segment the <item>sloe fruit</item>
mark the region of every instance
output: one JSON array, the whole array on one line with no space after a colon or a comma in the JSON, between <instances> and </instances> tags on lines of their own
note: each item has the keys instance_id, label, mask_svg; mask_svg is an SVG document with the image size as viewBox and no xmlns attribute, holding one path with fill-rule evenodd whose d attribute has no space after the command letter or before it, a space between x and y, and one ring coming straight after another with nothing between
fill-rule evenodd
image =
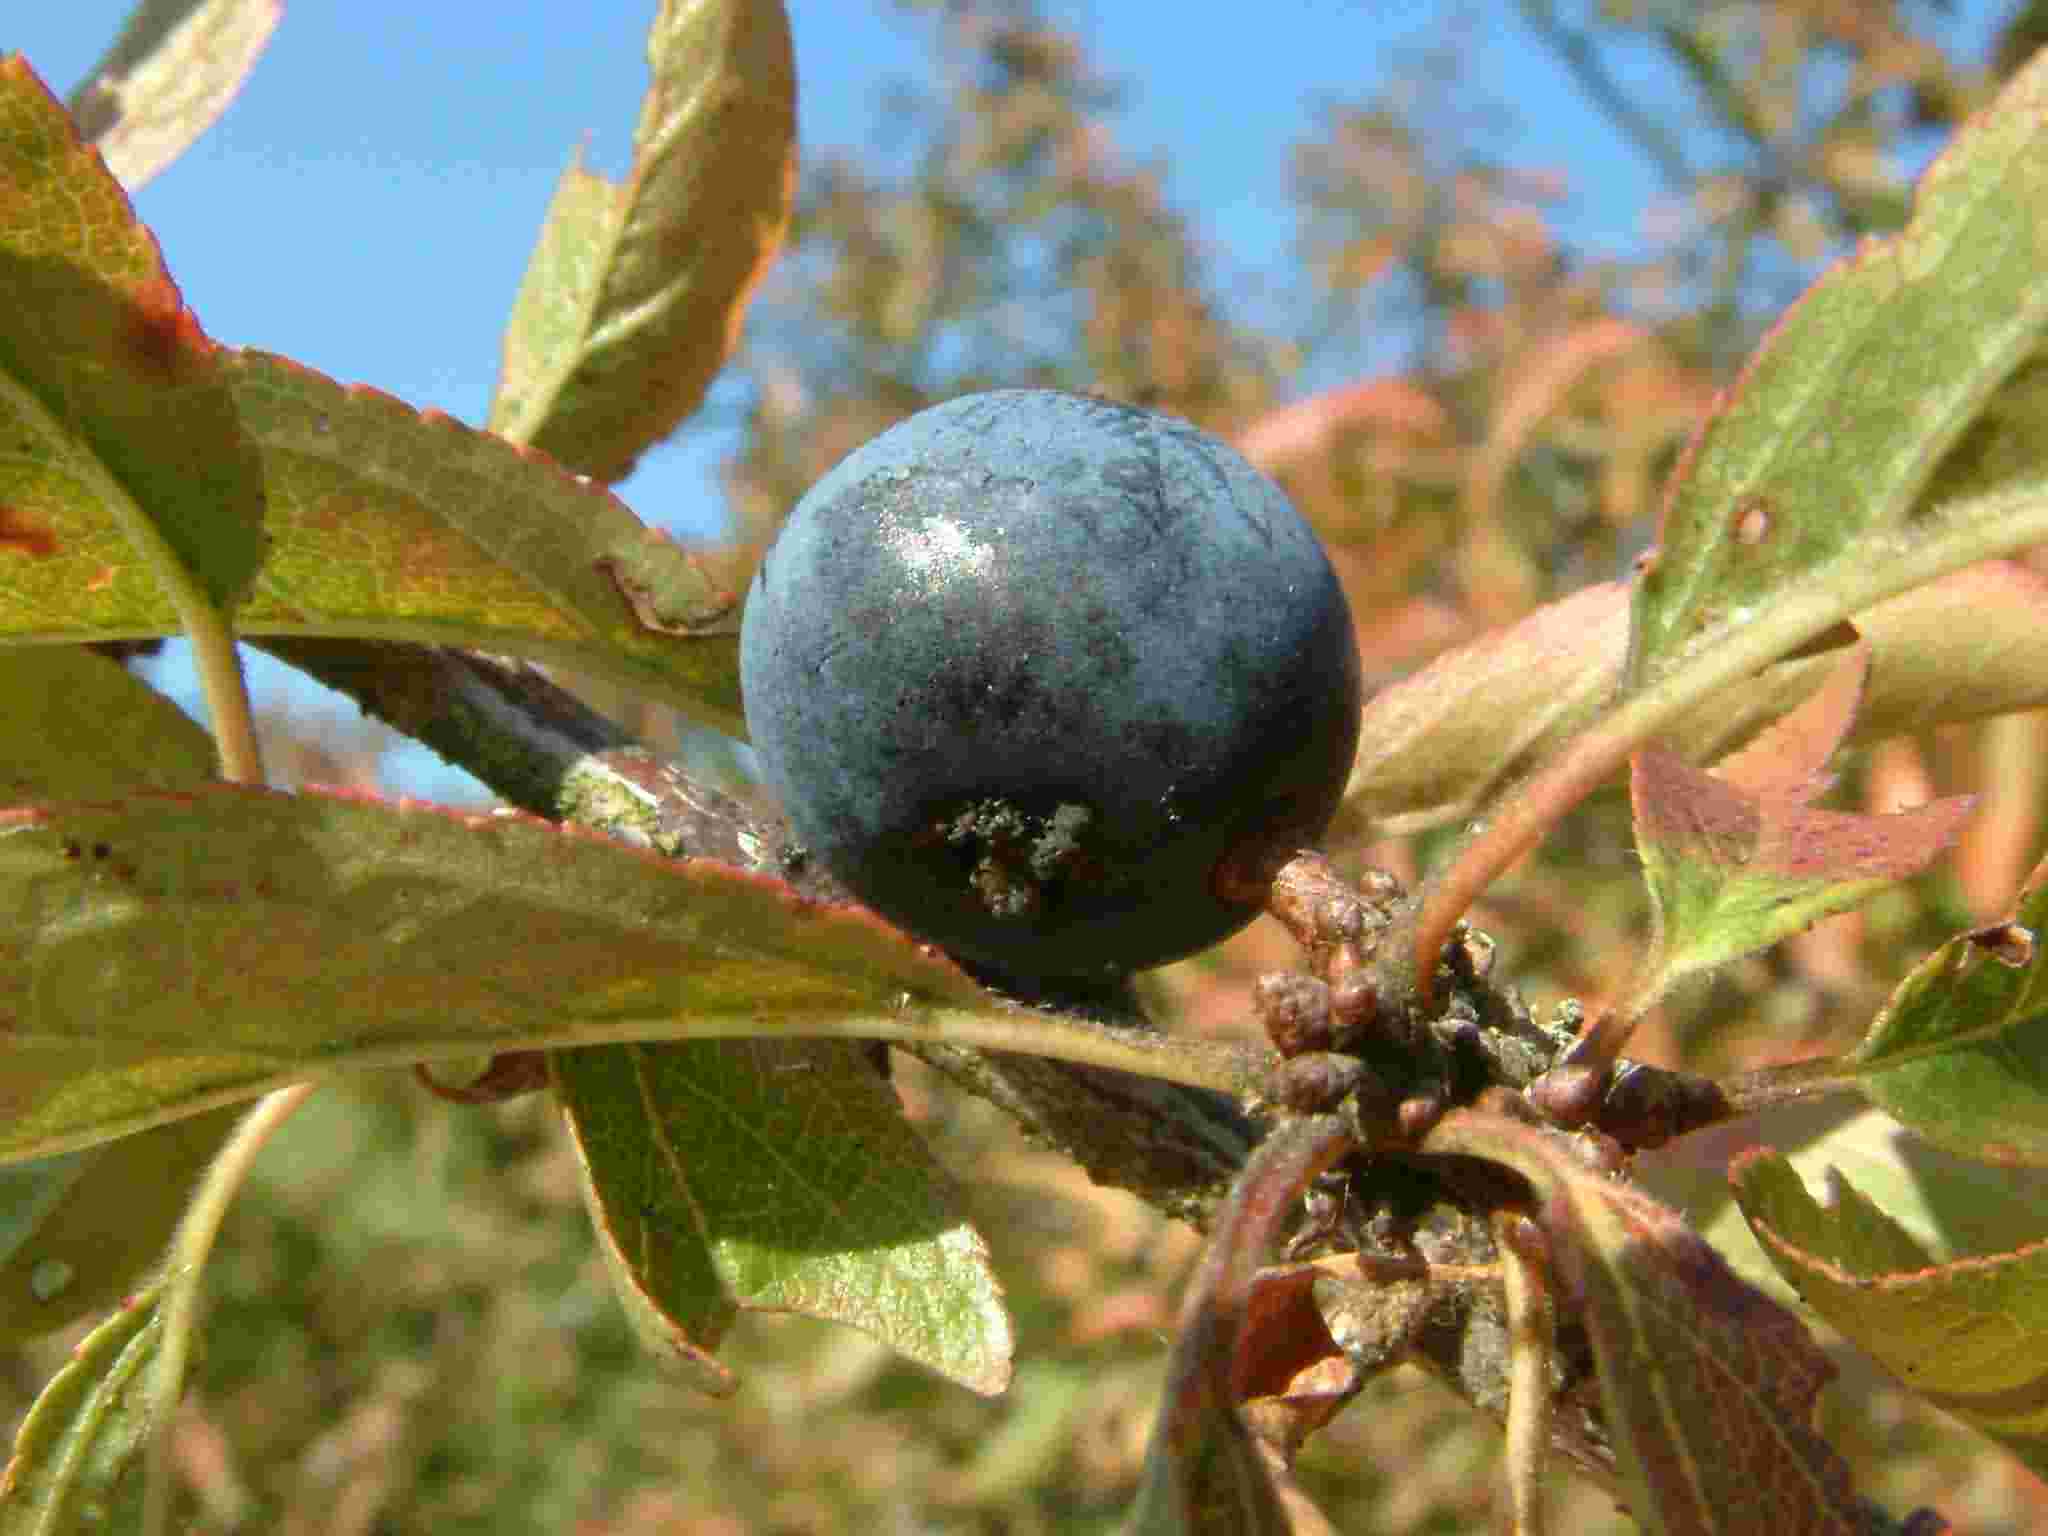
<instances>
[{"instance_id":1,"label":"sloe fruit","mask_svg":"<svg viewBox=\"0 0 2048 1536\"><path fill-rule=\"evenodd\" d=\"M962 397L918 413L850 454L804 496L759 566L744 612L740 659L747 720L762 769L802 843L855 894L885 916L999 979L1108 978L1182 957L1225 937L1256 915L1220 870L1321 836L1352 767L1360 715L1360 670L1349 608L1319 542L1280 490L1219 439L1166 415L1064 391L1007 390Z\"/></svg>"}]
</instances>

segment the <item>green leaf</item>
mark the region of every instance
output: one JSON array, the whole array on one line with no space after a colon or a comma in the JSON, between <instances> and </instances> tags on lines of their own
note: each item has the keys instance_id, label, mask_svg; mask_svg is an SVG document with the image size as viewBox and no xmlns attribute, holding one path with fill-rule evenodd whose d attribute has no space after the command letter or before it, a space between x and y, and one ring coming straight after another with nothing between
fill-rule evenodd
<instances>
[{"instance_id":1,"label":"green leaf","mask_svg":"<svg viewBox=\"0 0 2048 1536\"><path fill-rule=\"evenodd\" d=\"M1928 1401L1991 1435L2040 1476L2048 1473L2048 1238L2008 1251L1941 1262L1845 1179L1829 1177L1826 1204L1815 1201L1794 1168L1779 1154L1759 1148L1738 1161L1732 1174L1737 1197L1758 1241L1786 1278L1822 1316Z\"/></svg>"},{"instance_id":2,"label":"green leaf","mask_svg":"<svg viewBox=\"0 0 2048 1536\"><path fill-rule=\"evenodd\" d=\"M1923 868L1958 835L1972 801L1960 797L1881 817L1816 809L1808 802L1829 785L1823 770L1856 711L1866 657L1862 653L1841 664L1823 687L1712 774L1691 767L1674 753L1653 745L1636 754L1632 778L1636 839L1655 913L1655 943L1626 1011L1638 1014L1679 979L1778 942L1822 917L1850 909Z\"/></svg>"},{"instance_id":3,"label":"green leaf","mask_svg":"<svg viewBox=\"0 0 2048 1536\"><path fill-rule=\"evenodd\" d=\"M532 657L624 683L729 731L741 731L736 639L678 640L645 624L612 567L626 555L667 572L671 589L697 580L713 609L729 605L721 583L734 579L652 533L602 488L581 484L543 459L437 413L422 414L375 390L348 388L268 353L241 352L224 363L234 405L260 451L275 546L259 583L235 621L248 634L337 635L455 645ZM179 629L179 612L135 561L115 529L92 537L76 563L48 559L52 584L30 587L0 611L0 638L84 640L171 633ZM0 538L0 579L8 575L6 544Z\"/></svg>"},{"instance_id":4,"label":"green leaf","mask_svg":"<svg viewBox=\"0 0 2048 1536\"><path fill-rule=\"evenodd\" d=\"M173 597L228 610L246 593L265 554L262 476L222 372L222 355L185 307L148 232L136 222L125 193L22 60L0 59L0 591L6 631L19 638L73 639L92 629L104 634L163 632L175 627ZM150 630L124 629L120 619L139 603L161 608L166 620Z\"/></svg>"},{"instance_id":5,"label":"green leaf","mask_svg":"<svg viewBox=\"0 0 2048 1536\"><path fill-rule=\"evenodd\" d=\"M717 609L724 578L698 571L690 555L644 527L603 488L578 482L541 457L433 411L422 414L375 390L340 385L279 357L244 351L229 365L237 406L262 455L277 548L237 626L255 634L324 634L454 645L531 657L618 682L736 734L742 732L735 637L681 641L644 623L613 569L622 558L662 563L675 586L697 581Z\"/></svg>"},{"instance_id":6,"label":"green leaf","mask_svg":"<svg viewBox=\"0 0 2048 1536\"><path fill-rule=\"evenodd\" d=\"M132 192L173 161L226 111L263 51L283 12L282 0L141 0L111 48L93 67L68 104L80 130L99 149L113 174Z\"/></svg>"},{"instance_id":7,"label":"green leaf","mask_svg":"<svg viewBox=\"0 0 2048 1536\"><path fill-rule=\"evenodd\" d=\"M198 785L213 777L214 749L210 736L166 697L113 661L75 646L0 650L0 716L10 727L0 749L0 804L33 798L89 799L116 796L140 787L174 788Z\"/></svg>"},{"instance_id":8,"label":"green leaf","mask_svg":"<svg viewBox=\"0 0 2048 1536\"><path fill-rule=\"evenodd\" d=\"M2048 359L2038 347L2006 380L1943 460L1922 499L1929 503L1978 496L2015 481L2039 477L2043 434L2048 431Z\"/></svg>"},{"instance_id":9,"label":"green leaf","mask_svg":"<svg viewBox=\"0 0 2048 1536\"><path fill-rule=\"evenodd\" d=\"M0 1339L50 1331L116 1301L163 1252L195 1182L235 1124L234 1110L151 1129L109 1144L0 1170ZM0 790L15 797L113 798L141 787L181 788L209 781L214 751L208 735L170 701L113 661L72 646L0 651L0 716L11 724L0 758Z\"/></svg>"},{"instance_id":10,"label":"green leaf","mask_svg":"<svg viewBox=\"0 0 2048 1536\"><path fill-rule=\"evenodd\" d=\"M1060 1021L997 1003L956 970L861 909L799 904L782 884L704 860L673 861L523 816L460 813L318 793L293 795L221 785L185 794L139 794L111 804L26 808L0 814L0 1161L43 1155L256 1094L310 1073L492 1052L668 1036L805 1035L1056 1038Z\"/></svg>"},{"instance_id":11,"label":"green leaf","mask_svg":"<svg viewBox=\"0 0 2048 1536\"><path fill-rule=\"evenodd\" d=\"M229 1107L49 1159L0 1166L0 1341L46 1333L119 1301L141 1275L162 1258L192 1190L235 1125L240 1107Z\"/></svg>"},{"instance_id":12,"label":"green leaf","mask_svg":"<svg viewBox=\"0 0 2048 1536\"><path fill-rule=\"evenodd\" d=\"M625 1045L556 1053L551 1062L565 1119L581 1156L589 1205L617 1288L657 1355L672 1356L711 1391L731 1390L732 1382L708 1357L740 1311L789 1311L858 1327L905 1356L979 1393L1002 1392L1010 1377L1011 1327L980 1236L956 1213L956 1195L861 1047L842 1041L751 1040Z\"/></svg>"},{"instance_id":13,"label":"green leaf","mask_svg":"<svg viewBox=\"0 0 2048 1536\"><path fill-rule=\"evenodd\" d=\"M1728 398L1689 449L1665 515L1661 548L1637 585L1630 678L1638 686L1659 680L1735 626L1769 621L1768 607L1790 578L1828 566L1885 558L1878 532L1909 532L1940 462L2039 346L2048 316L2048 57L2016 75L1991 108L1970 120L1921 181L1910 225L1893 238L1868 243L1808 291L1777 325ZM2037 433L1998 483L1972 475L1967 488L1977 498L2022 481L2040 486L2045 472Z\"/></svg>"},{"instance_id":14,"label":"green leaf","mask_svg":"<svg viewBox=\"0 0 2048 1536\"><path fill-rule=\"evenodd\" d=\"M650 533L615 499L508 443L363 388L347 389L283 359L256 352L223 354L199 333L119 188L23 65L0 66L0 467L0 640L71 641L162 635L190 627L194 600L224 608L249 595L234 622L245 633L350 636L464 646L560 664L661 699L720 729L743 735L734 620L749 558L690 554Z\"/></svg>"},{"instance_id":15,"label":"green leaf","mask_svg":"<svg viewBox=\"0 0 2048 1536\"><path fill-rule=\"evenodd\" d=\"M1874 1103L1931 1141L1962 1155L2000 1163L2048 1165L2048 960L2043 960L2041 938L2048 933L2048 879L2039 879L2022 898L2013 921L1954 938L1913 970L1899 985L1846 1065L1857 1072L1858 1086Z\"/></svg>"},{"instance_id":16,"label":"green leaf","mask_svg":"<svg viewBox=\"0 0 2048 1536\"><path fill-rule=\"evenodd\" d=\"M649 33L650 84L636 133L634 165L623 187L571 163L558 188L511 316L490 426L604 483L624 478L642 453L692 413L738 340L748 298L780 247L794 197L796 112L793 48L782 0L665 0Z\"/></svg>"},{"instance_id":17,"label":"green leaf","mask_svg":"<svg viewBox=\"0 0 2048 1536\"><path fill-rule=\"evenodd\" d=\"M150 1436L148 1397L150 1370L162 1333L156 1290L137 1297L93 1332L40 1394L16 1437L13 1455L0 1477L0 1536L74 1536L89 1532L124 1533L137 1529L142 1505L143 1453Z\"/></svg>"},{"instance_id":18,"label":"green leaf","mask_svg":"<svg viewBox=\"0 0 2048 1536\"><path fill-rule=\"evenodd\" d=\"M1670 1536L1772 1531L1859 1536L1868 1528L1843 1461L1811 1428L1817 1395L1835 1371L1798 1318L1736 1275L1682 1218L1631 1185L1588 1169L1561 1134L1485 1113L1455 1110L1424 1138L1425 1152L1485 1158L1516 1170L1534 1186L1556 1265L1591 1337L1617 1457L1634 1490L1628 1507L1645 1531Z\"/></svg>"}]
</instances>

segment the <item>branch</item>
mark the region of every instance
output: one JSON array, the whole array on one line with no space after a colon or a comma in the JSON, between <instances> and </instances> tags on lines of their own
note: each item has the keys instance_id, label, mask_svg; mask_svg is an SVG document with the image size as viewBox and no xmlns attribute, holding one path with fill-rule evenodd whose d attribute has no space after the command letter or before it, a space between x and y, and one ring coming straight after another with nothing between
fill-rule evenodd
<instances>
[{"instance_id":1,"label":"branch","mask_svg":"<svg viewBox=\"0 0 2048 1536\"><path fill-rule=\"evenodd\" d=\"M792 871L781 856L789 840L781 820L689 778L529 664L467 652L382 642L270 638L262 647L356 700L364 710L476 776L511 805L552 820L577 822L633 846L675 857L707 858L783 880L809 901L847 905L854 899L813 860ZM920 1044L909 1049L946 1077L1000 1108L1106 1184L1130 1190L1167 1213L1202 1225L1264 1132L1233 1096L1102 1068L1021 1055ZM1028 999L1111 1034L1154 1030L1126 987L1084 996ZM1264 1058L1247 1050L1240 1076L1247 1091L1263 1076Z\"/></svg>"}]
</instances>

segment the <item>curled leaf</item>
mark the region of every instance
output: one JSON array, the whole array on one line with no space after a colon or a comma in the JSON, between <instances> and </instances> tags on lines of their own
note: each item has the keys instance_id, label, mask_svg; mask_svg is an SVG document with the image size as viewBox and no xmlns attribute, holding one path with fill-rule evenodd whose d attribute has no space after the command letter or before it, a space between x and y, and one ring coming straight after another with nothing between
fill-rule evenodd
<instances>
[{"instance_id":1,"label":"curled leaf","mask_svg":"<svg viewBox=\"0 0 2048 1536\"><path fill-rule=\"evenodd\" d=\"M1258 1272L1287 1212L1317 1174L1348 1153L1356 1143L1335 1116L1287 1121L1264 1141L1248 1163L1211 1233L1208 1247L1185 1301L1169 1370L1166 1399L1150 1443L1140 1489L1125 1529L1128 1536L1279 1536L1301 1531L1313 1512L1299 1512L1276 1456L1250 1431L1236 1404L1257 1382L1276 1378L1275 1361L1304 1358L1301 1319L1315 1309L1287 1303L1313 1299L1308 1293L1259 1286ZM1317 1319L1308 1355L1335 1354Z\"/></svg>"}]
</instances>

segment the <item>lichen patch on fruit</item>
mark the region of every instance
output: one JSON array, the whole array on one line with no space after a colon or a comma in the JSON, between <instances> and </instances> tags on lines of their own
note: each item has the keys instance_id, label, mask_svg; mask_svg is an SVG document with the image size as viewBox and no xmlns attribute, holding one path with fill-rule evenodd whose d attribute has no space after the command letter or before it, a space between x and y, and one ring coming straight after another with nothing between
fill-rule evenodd
<instances>
[{"instance_id":1,"label":"lichen patch on fruit","mask_svg":"<svg viewBox=\"0 0 2048 1536\"><path fill-rule=\"evenodd\" d=\"M1063 884L1085 876L1092 864L1086 849L1086 832L1096 818L1088 806L1063 802L1048 815L1035 815L1003 799L980 800L932 822L932 832L968 864L968 880L984 908L995 918L1022 919L1038 915L1056 901Z\"/></svg>"}]
</instances>

